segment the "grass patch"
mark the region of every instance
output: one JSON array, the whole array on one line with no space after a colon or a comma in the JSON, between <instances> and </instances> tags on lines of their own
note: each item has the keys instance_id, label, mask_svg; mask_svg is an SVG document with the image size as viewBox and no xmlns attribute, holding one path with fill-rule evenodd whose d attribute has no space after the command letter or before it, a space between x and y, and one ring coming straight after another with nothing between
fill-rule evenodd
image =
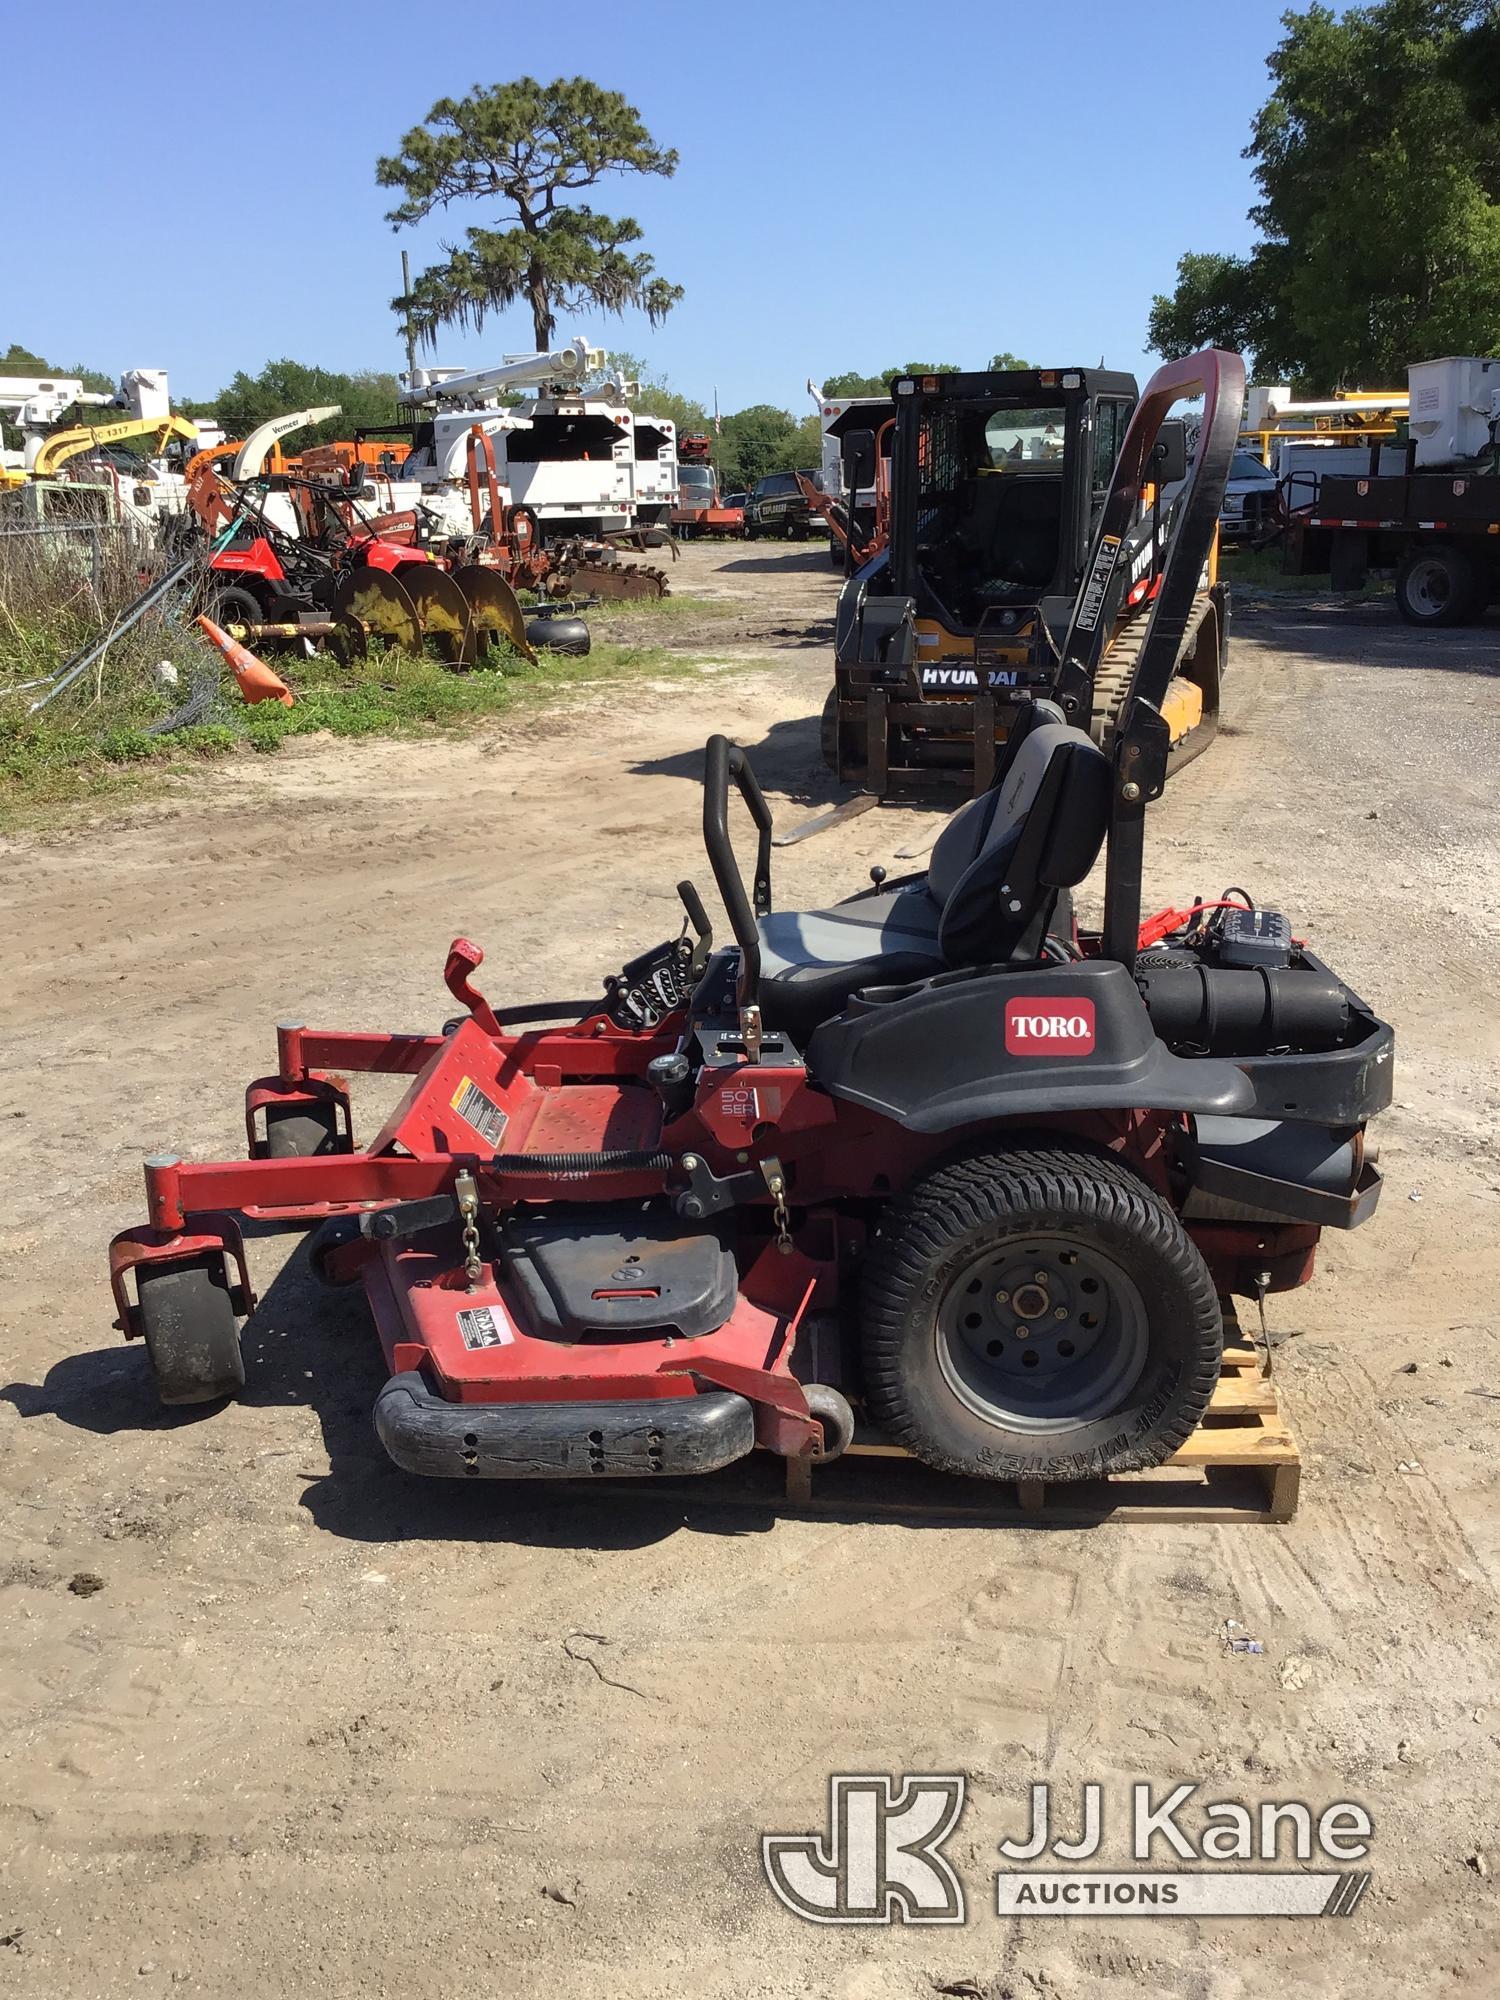
<instances>
[{"instance_id":1,"label":"grass patch","mask_svg":"<svg viewBox=\"0 0 1500 2000\"><path fill-rule=\"evenodd\" d=\"M1243 548L1221 549L1220 566L1224 580L1252 595L1259 592L1330 594L1331 582L1327 573L1302 575L1284 573L1280 548L1272 546L1258 551ZM1387 579L1371 578L1360 593L1339 593L1359 599L1369 599L1383 595L1391 588Z\"/></svg>"},{"instance_id":2,"label":"grass patch","mask_svg":"<svg viewBox=\"0 0 1500 2000\"><path fill-rule=\"evenodd\" d=\"M686 618L708 618L727 617L744 609L744 603L723 599L676 593L665 598L605 599L589 616L595 620L620 618L624 620L655 618L665 621Z\"/></svg>"},{"instance_id":3,"label":"grass patch","mask_svg":"<svg viewBox=\"0 0 1500 2000\"><path fill-rule=\"evenodd\" d=\"M297 697L291 708L269 701L247 708L219 655L203 640L181 599L115 642L98 670L91 670L41 712L30 713L30 704L44 688L27 687L96 636L141 587L134 572L121 579L113 601L100 602L91 580L81 581L75 567L50 579L51 592L13 588L0 594L0 830L11 832L58 822L77 806L148 795L167 781L240 749L272 754L289 739L324 731L347 738L460 730L513 712L570 686L692 671L692 662L650 644L599 637L585 659L544 652L535 665L506 648L494 649L472 671L453 671L434 659L384 650L345 664L328 655L265 654ZM181 709L200 690L202 711L190 726L152 735L151 726Z\"/></svg>"}]
</instances>

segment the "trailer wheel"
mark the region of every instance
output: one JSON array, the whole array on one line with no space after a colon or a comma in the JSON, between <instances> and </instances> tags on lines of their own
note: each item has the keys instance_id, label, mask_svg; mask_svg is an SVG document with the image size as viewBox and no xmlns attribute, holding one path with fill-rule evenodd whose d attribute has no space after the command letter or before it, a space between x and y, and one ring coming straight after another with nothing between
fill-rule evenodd
<instances>
[{"instance_id":1,"label":"trailer wheel","mask_svg":"<svg viewBox=\"0 0 1500 2000\"><path fill-rule=\"evenodd\" d=\"M235 1395L245 1383L245 1371L225 1271L219 1260L200 1259L180 1264L156 1266L144 1265L137 1268L137 1290L146 1347L160 1398L167 1405L195 1404Z\"/></svg>"},{"instance_id":2,"label":"trailer wheel","mask_svg":"<svg viewBox=\"0 0 1500 2000\"><path fill-rule=\"evenodd\" d=\"M866 1261L862 1315L866 1399L871 1415L914 1455L942 1470L999 1479L1027 1477L1061 1481L1162 1464L1201 1421L1219 1374L1223 1320L1208 1267L1169 1207L1121 1163L1071 1144L966 1156L917 1180L883 1222Z\"/></svg>"},{"instance_id":3,"label":"trailer wheel","mask_svg":"<svg viewBox=\"0 0 1500 2000\"><path fill-rule=\"evenodd\" d=\"M838 706L838 691L835 687L826 698L820 721L820 747L824 763L834 775L839 775L842 749L842 768L846 777L852 780L862 779L868 764L868 735L863 721L844 725L841 745Z\"/></svg>"},{"instance_id":4,"label":"trailer wheel","mask_svg":"<svg viewBox=\"0 0 1500 2000\"><path fill-rule=\"evenodd\" d=\"M336 1112L332 1105L310 1104L286 1105L271 1104L266 1106L266 1157L273 1159L306 1158L341 1151L341 1138Z\"/></svg>"},{"instance_id":5,"label":"trailer wheel","mask_svg":"<svg viewBox=\"0 0 1500 2000\"><path fill-rule=\"evenodd\" d=\"M1458 548L1437 543L1416 547L1404 558L1397 572L1395 589L1398 612L1410 624L1429 627L1450 626L1469 622L1483 608L1484 590L1473 561Z\"/></svg>"}]
</instances>

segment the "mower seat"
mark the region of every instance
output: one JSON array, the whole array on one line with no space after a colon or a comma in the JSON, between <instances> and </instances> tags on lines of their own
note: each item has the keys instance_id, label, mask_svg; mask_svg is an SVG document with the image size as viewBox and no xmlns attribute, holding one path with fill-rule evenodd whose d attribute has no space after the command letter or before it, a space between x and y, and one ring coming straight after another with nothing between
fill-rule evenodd
<instances>
[{"instance_id":1,"label":"mower seat","mask_svg":"<svg viewBox=\"0 0 1500 2000\"><path fill-rule=\"evenodd\" d=\"M994 787L953 814L936 840L926 874L898 887L863 894L831 909L772 913L760 919L760 1000L765 1026L782 1030L800 1042L862 988L919 981L949 968L1033 959L1041 954L1061 893L1083 879L1096 860L1108 824L1110 761L1086 733L1056 720L1029 729Z\"/></svg>"}]
</instances>

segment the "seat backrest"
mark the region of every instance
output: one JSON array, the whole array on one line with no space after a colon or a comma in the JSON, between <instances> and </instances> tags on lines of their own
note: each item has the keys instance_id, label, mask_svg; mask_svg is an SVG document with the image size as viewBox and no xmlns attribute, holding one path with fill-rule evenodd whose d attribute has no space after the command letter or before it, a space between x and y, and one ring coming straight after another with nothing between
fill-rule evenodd
<instances>
[{"instance_id":1,"label":"seat backrest","mask_svg":"<svg viewBox=\"0 0 1500 2000\"><path fill-rule=\"evenodd\" d=\"M1022 951L1038 951L1060 890L1081 882L1097 858L1108 825L1111 785L1110 761L1085 732L1057 721L1033 728L1018 748L997 786L953 814L934 846L927 875L927 890L942 908L938 945L950 966L1002 962Z\"/></svg>"}]
</instances>

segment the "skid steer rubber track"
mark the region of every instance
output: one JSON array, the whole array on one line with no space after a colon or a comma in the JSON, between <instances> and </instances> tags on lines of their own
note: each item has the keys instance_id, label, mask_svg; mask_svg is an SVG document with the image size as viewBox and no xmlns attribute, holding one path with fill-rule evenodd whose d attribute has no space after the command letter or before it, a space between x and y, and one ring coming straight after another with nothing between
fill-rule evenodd
<instances>
[{"instance_id":1,"label":"skid steer rubber track","mask_svg":"<svg viewBox=\"0 0 1500 2000\"><path fill-rule=\"evenodd\" d=\"M1112 747L1122 701L1133 677L1149 624L1149 610L1144 608L1112 643L1100 663L1095 678L1093 711L1090 730L1095 741L1108 752ZM1178 665L1188 655L1199 631L1214 606L1207 592L1196 596L1178 653ZM1192 728L1172 747L1174 764L1199 753L1213 736L1213 726Z\"/></svg>"}]
</instances>

